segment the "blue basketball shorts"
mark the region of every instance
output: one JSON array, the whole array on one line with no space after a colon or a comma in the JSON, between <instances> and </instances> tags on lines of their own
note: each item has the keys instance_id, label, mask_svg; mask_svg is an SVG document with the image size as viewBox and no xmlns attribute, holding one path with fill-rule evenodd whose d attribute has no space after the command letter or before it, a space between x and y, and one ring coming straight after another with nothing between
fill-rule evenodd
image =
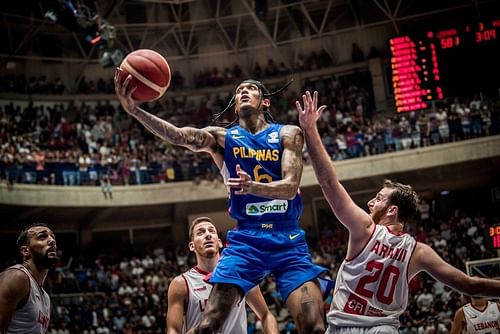
<instances>
[{"instance_id":1,"label":"blue basketball shorts","mask_svg":"<svg viewBox=\"0 0 500 334\"><path fill-rule=\"evenodd\" d=\"M313 264L305 238L305 232L298 227L291 229L274 229L275 225L282 225L283 222L275 222L267 224L260 224L255 228L242 228L239 223L238 229L227 231L227 246L223 251L221 257L209 280L210 284L221 283L228 283L237 285L242 289L245 295L255 286L261 283L267 275L272 274L276 282L280 297L285 302L289 294L306 282L313 280L326 271L323 267Z\"/></svg>"}]
</instances>

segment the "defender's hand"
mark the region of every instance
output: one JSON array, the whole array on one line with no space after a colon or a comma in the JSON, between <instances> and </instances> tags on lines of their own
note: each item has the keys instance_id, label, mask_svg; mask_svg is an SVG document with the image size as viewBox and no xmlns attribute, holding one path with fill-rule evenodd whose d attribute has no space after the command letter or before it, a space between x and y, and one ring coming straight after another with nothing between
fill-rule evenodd
<instances>
[{"instance_id":1,"label":"defender's hand","mask_svg":"<svg viewBox=\"0 0 500 334\"><path fill-rule=\"evenodd\" d=\"M305 131L316 127L317 120L318 120L322 112L326 109L326 105L322 105L321 107L317 108L318 98L318 93L316 90L312 98L309 90L302 96L304 106L303 110L299 101L296 101L296 107L299 117L299 121L301 128Z\"/></svg>"},{"instance_id":2,"label":"defender's hand","mask_svg":"<svg viewBox=\"0 0 500 334\"><path fill-rule=\"evenodd\" d=\"M132 98L132 94L133 94L137 87L138 86L129 87L132 79L132 76L129 74L126 79L122 83L120 79L122 72L121 68L118 67L115 72L114 79L115 91L118 98L122 106L126 112L133 116L137 113L137 105L136 101Z\"/></svg>"}]
</instances>

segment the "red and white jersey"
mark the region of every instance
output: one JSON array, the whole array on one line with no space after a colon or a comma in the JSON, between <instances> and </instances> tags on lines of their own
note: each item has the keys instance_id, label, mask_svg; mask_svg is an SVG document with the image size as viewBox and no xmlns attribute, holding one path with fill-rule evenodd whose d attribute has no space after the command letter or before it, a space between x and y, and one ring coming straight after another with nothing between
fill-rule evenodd
<instances>
[{"instance_id":1,"label":"red and white jersey","mask_svg":"<svg viewBox=\"0 0 500 334\"><path fill-rule=\"evenodd\" d=\"M22 265L14 265L6 270L19 270L23 272L28 276L30 285L29 296L26 303L20 308L16 310L7 329L7 334L43 334L47 332L50 316L51 305L49 295L38 284L26 267Z\"/></svg>"},{"instance_id":2,"label":"red and white jersey","mask_svg":"<svg viewBox=\"0 0 500 334\"><path fill-rule=\"evenodd\" d=\"M334 327L372 327L382 325L387 325L399 327L399 322L398 318L406 308L408 300L408 280L407 271L410 260L416 245L415 239L407 234L396 235L392 233L387 226L376 225L372 234L367 243L357 256L351 259L344 259L337 276L333 298L330 310L327 315L328 325Z\"/></svg>"},{"instance_id":3,"label":"red and white jersey","mask_svg":"<svg viewBox=\"0 0 500 334\"><path fill-rule=\"evenodd\" d=\"M500 334L500 312L498 307L496 303L488 301L488 303L485 309L481 311L473 305L469 303L463 306L463 310L466 322L466 327L467 333L488 334Z\"/></svg>"},{"instance_id":4,"label":"red and white jersey","mask_svg":"<svg viewBox=\"0 0 500 334\"><path fill-rule=\"evenodd\" d=\"M213 287L202 279L209 273L203 271L196 267L195 267L182 274L185 281L187 290L186 307L186 312L184 318L183 333L185 333L200 322L208 300L209 295ZM218 333L228 334L232 333L237 334L247 334L247 316L245 306L245 297L240 302L237 307L232 310L220 331Z\"/></svg>"}]
</instances>

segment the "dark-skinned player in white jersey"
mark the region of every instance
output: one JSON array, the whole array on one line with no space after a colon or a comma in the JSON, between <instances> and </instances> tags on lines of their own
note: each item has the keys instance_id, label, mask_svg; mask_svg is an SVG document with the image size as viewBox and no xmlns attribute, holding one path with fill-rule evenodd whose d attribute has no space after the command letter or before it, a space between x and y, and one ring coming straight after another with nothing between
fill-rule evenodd
<instances>
[{"instance_id":1,"label":"dark-skinned player in white jersey","mask_svg":"<svg viewBox=\"0 0 500 334\"><path fill-rule=\"evenodd\" d=\"M0 274L0 334L41 334L46 333L49 325L51 306L49 297L43 286L46 277L49 269L57 263L57 247L54 234L44 223L35 223L22 230L17 239L17 248L23 263L15 265L8 268Z\"/></svg>"}]
</instances>

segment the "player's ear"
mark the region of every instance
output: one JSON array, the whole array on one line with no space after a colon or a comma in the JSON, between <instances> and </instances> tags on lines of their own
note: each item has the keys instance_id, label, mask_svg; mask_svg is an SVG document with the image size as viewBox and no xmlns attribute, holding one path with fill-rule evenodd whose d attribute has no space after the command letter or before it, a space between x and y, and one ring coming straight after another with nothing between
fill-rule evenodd
<instances>
[{"instance_id":1,"label":"player's ear","mask_svg":"<svg viewBox=\"0 0 500 334\"><path fill-rule=\"evenodd\" d=\"M194 242L192 241L191 240L188 244L188 247L190 251L194 252L195 248Z\"/></svg>"},{"instance_id":2,"label":"player's ear","mask_svg":"<svg viewBox=\"0 0 500 334\"><path fill-rule=\"evenodd\" d=\"M262 102L262 105L267 108L269 108L271 104L271 102L269 98L264 98Z\"/></svg>"},{"instance_id":3,"label":"player's ear","mask_svg":"<svg viewBox=\"0 0 500 334\"><path fill-rule=\"evenodd\" d=\"M398 214L398 207L396 205L393 205L389 206L389 207L387 211L387 215L392 216L397 216Z\"/></svg>"},{"instance_id":4,"label":"player's ear","mask_svg":"<svg viewBox=\"0 0 500 334\"><path fill-rule=\"evenodd\" d=\"M219 248L222 248L223 247L222 240L219 238L218 240Z\"/></svg>"},{"instance_id":5,"label":"player's ear","mask_svg":"<svg viewBox=\"0 0 500 334\"><path fill-rule=\"evenodd\" d=\"M28 257L30 253L29 247L27 246L21 246L20 249L21 255L24 257L22 258L27 257Z\"/></svg>"}]
</instances>

